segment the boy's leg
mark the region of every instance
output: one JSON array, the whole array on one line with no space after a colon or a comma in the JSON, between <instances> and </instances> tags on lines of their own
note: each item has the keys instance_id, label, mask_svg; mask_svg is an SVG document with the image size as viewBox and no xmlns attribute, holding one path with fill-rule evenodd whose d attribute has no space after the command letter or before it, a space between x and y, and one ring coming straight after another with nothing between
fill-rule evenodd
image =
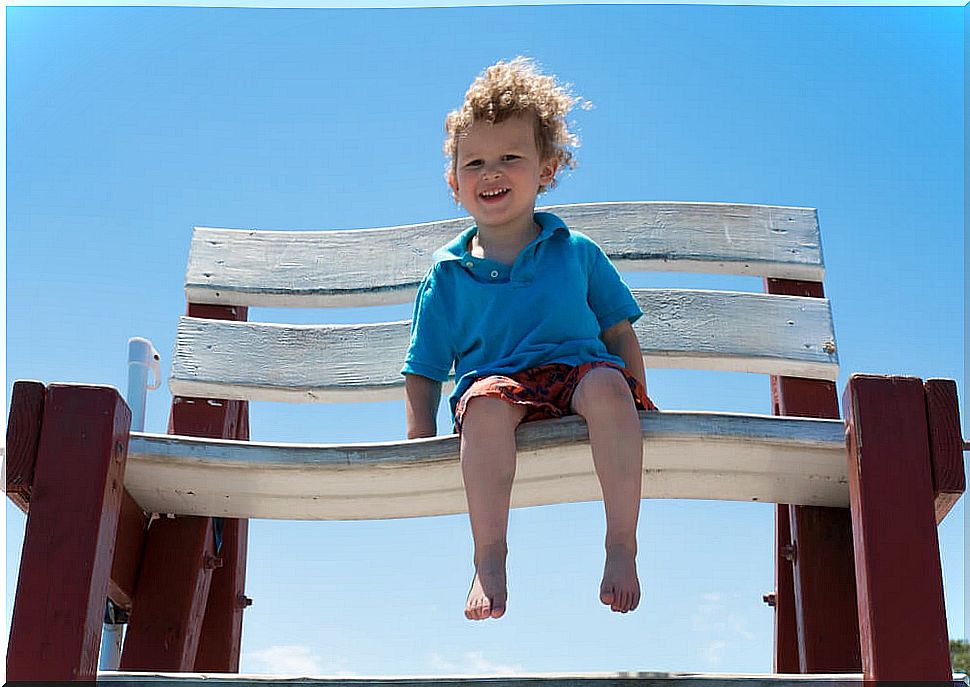
<instances>
[{"instance_id":1,"label":"boy's leg","mask_svg":"<svg viewBox=\"0 0 970 687\"><path fill-rule=\"evenodd\" d=\"M469 400L462 419L460 450L461 465L474 543L474 560L476 571L466 604L465 615L470 619L500 618L504 613L507 599L506 570L507 543L506 536L512 483L516 467L515 444L515 429L527 412L525 407L513 405L497 398L480 396Z\"/></svg>"},{"instance_id":2,"label":"boy's leg","mask_svg":"<svg viewBox=\"0 0 970 687\"><path fill-rule=\"evenodd\" d=\"M624 613L636 609L640 598L640 589L636 568L637 539L636 534L641 492L642 466L642 436L636 407L628 384L622 373L614 368L602 367L593 369L584 376L577 387L572 400L572 410L585 418L588 426L595 469L602 488L607 521L605 570L600 592L601 601L615 611Z\"/></svg>"}]
</instances>

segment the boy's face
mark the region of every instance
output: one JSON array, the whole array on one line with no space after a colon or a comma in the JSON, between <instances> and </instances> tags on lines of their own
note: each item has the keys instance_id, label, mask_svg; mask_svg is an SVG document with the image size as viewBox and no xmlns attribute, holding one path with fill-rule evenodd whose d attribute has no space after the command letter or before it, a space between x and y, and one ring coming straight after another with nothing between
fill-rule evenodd
<instances>
[{"instance_id":1,"label":"boy's face","mask_svg":"<svg viewBox=\"0 0 970 687\"><path fill-rule=\"evenodd\" d=\"M475 219L479 226L498 227L518 225L531 226L536 197L540 186L551 182L557 169L557 159L541 160L535 139L533 118L529 116L517 116L497 124L475 121L459 139L456 158L456 171L449 182L460 203Z\"/></svg>"}]
</instances>

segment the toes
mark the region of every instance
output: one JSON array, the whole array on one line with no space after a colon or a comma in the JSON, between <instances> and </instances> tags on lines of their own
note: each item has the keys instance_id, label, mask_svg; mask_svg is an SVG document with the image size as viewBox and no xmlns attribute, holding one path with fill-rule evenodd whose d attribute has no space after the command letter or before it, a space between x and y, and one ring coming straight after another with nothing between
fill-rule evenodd
<instances>
[{"instance_id":1,"label":"toes","mask_svg":"<svg viewBox=\"0 0 970 687\"><path fill-rule=\"evenodd\" d=\"M612 589L605 589L601 588L600 595L600 599L603 604L612 606L614 603L615 596Z\"/></svg>"}]
</instances>

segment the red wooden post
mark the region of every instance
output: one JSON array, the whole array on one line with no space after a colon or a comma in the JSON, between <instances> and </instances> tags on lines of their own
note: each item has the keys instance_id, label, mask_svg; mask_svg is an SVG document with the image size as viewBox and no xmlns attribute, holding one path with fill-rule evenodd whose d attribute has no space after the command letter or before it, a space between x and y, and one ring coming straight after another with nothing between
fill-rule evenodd
<instances>
[{"instance_id":1,"label":"red wooden post","mask_svg":"<svg viewBox=\"0 0 970 687\"><path fill-rule=\"evenodd\" d=\"M130 610L138 577L139 568L143 555L148 523L148 517L125 489L123 494L117 531L116 542L109 583L108 596L116 605L126 610Z\"/></svg>"},{"instance_id":2,"label":"red wooden post","mask_svg":"<svg viewBox=\"0 0 970 687\"><path fill-rule=\"evenodd\" d=\"M146 542L145 553L134 598L120 664L122 670L151 670L185 672L192 671L201 631L201 623L211 580L211 572L219 563L215 554L211 518L190 516L171 518L163 517L150 525Z\"/></svg>"},{"instance_id":3,"label":"red wooden post","mask_svg":"<svg viewBox=\"0 0 970 687\"><path fill-rule=\"evenodd\" d=\"M776 509L788 511L789 541L776 531L776 566L784 566L785 552L792 565L792 588L781 589L785 576L776 573L779 587L776 591L776 629L787 614L794 614L796 620L797 668L792 659L791 635L776 630L775 665L778 672L828 673L860 671L861 663L850 517L847 509L779 505ZM838 397L834 383L825 381L771 376L774 415L839 419ZM822 298L824 294L822 283L775 279L765 279L768 293ZM782 524L785 518L778 512L775 523ZM780 549L786 544L792 547L787 552Z\"/></svg>"},{"instance_id":4,"label":"red wooden post","mask_svg":"<svg viewBox=\"0 0 970 687\"><path fill-rule=\"evenodd\" d=\"M842 398L847 421L850 496L862 642L863 669L866 680L948 681L952 678L942 584L942 576L934 502L925 395L921 380L914 378L853 375Z\"/></svg>"},{"instance_id":5,"label":"red wooden post","mask_svg":"<svg viewBox=\"0 0 970 687\"><path fill-rule=\"evenodd\" d=\"M238 672L239 666L243 613L250 601L245 595L245 581L248 527L248 519L225 519L223 528L221 549L218 556L223 560L223 565L214 571L202 628L202 640L199 646L194 666L194 672Z\"/></svg>"},{"instance_id":6,"label":"red wooden post","mask_svg":"<svg viewBox=\"0 0 970 687\"><path fill-rule=\"evenodd\" d=\"M222 520L222 548L215 552L212 518L177 518L156 520L150 528L120 667L127 670L203 670L233 672L238 670L242 625L242 607L239 598L244 592L248 522L244 520ZM169 433L211 438L248 439L248 404L244 401L174 397L169 423ZM189 304L189 316L245 321L248 308ZM205 568L206 555L219 560L216 567ZM169 646L164 652L157 649L164 645Z\"/></svg>"},{"instance_id":7,"label":"red wooden post","mask_svg":"<svg viewBox=\"0 0 970 687\"><path fill-rule=\"evenodd\" d=\"M115 388L56 384L48 388L30 496L30 503L7 656L7 678L11 681L93 680L96 674L104 610L121 501L131 417L128 407Z\"/></svg>"},{"instance_id":8,"label":"red wooden post","mask_svg":"<svg viewBox=\"0 0 970 687\"><path fill-rule=\"evenodd\" d=\"M775 673L799 673L797 621L795 609L793 567L788 555L791 545L789 510L787 505L776 506L775 513L776 554L775 559L775 591L771 602L775 609L774 636L774 645L775 649L773 667Z\"/></svg>"},{"instance_id":9,"label":"red wooden post","mask_svg":"<svg viewBox=\"0 0 970 687\"><path fill-rule=\"evenodd\" d=\"M929 379L924 384L927 406L927 420L929 433L936 517L939 524L964 492L966 485L963 463L962 441L956 383L952 380L944 379Z\"/></svg>"},{"instance_id":10,"label":"red wooden post","mask_svg":"<svg viewBox=\"0 0 970 687\"><path fill-rule=\"evenodd\" d=\"M20 380L15 382L12 392L7 430L6 457L6 481L5 490L8 497L24 512L28 511L45 401L47 391L45 385L40 382Z\"/></svg>"}]
</instances>

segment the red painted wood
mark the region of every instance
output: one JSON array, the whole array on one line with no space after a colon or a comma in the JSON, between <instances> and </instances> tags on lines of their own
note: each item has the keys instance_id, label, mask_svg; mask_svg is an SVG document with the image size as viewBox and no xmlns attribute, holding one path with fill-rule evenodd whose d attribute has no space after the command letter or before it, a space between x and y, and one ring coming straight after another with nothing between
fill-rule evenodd
<instances>
[{"instance_id":1,"label":"red painted wood","mask_svg":"<svg viewBox=\"0 0 970 687\"><path fill-rule=\"evenodd\" d=\"M42 421L43 411L46 395L46 386L40 382L23 380L15 382L11 397L6 440L6 484L5 489L8 497L24 512L28 511Z\"/></svg>"},{"instance_id":2,"label":"red painted wood","mask_svg":"<svg viewBox=\"0 0 970 687\"><path fill-rule=\"evenodd\" d=\"M793 568L792 562L782 554L791 545L789 515L789 506L781 505L775 508L775 528L776 540L774 609L775 607L774 630L774 657L773 668L775 673L799 673L798 635L797 630L795 607Z\"/></svg>"},{"instance_id":3,"label":"red painted wood","mask_svg":"<svg viewBox=\"0 0 970 687\"><path fill-rule=\"evenodd\" d=\"M199 645L194 667L194 672L238 672L239 665L243 615L247 602L245 594L246 562L248 538L248 519L226 519L223 526L222 545L219 554L224 564L214 571L202 628L202 640Z\"/></svg>"},{"instance_id":4,"label":"red painted wood","mask_svg":"<svg viewBox=\"0 0 970 687\"><path fill-rule=\"evenodd\" d=\"M7 655L7 677L9 681L94 679L96 673L104 609L122 495L131 417L128 407L115 388L56 384L49 386L43 417Z\"/></svg>"},{"instance_id":5,"label":"red painted wood","mask_svg":"<svg viewBox=\"0 0 970 687\"><path fill-rule=\"evenodd\" d=\"M206 572L205 596L187 601L182 597L188 593L199 594L203 588L185 581L196 579L201 564L196 551L194 538L163 540L171 548L167 556L144 556L128 632L129 637L145 637L124 646L122 667L133 670L169 670L191 671L198 665L212 666L206 670L237 671L242 629L242 610L236 603L244 588L245 578L248 522L227 520L223 526L223 546L227 550L219 552L224 566ZM182 397L174 397L167 430L172 434L213 438L249 439L248 403L243 401ZM214 319L245 320L248 312L246 307L188 304L187 315ZM153 653L152 643L160 641L159 628L170 630L178 617L180 641L171 644L183 653L178 655ZM209 518L195 518L205 522L211 534L213 524ZM150 542L152 529L164 521L156 521L149 530Z\"/></svg>"},{"instance_id":6,"label":"red painted wood","mask_svg":"<svg viewBox=\"0 0 970 687\"><path fill-rule=\"evenodd\" d=\"M787 508L794 562L792 578L793 591L776 610L776 615L793 612L786 604L793 603L796 622L797 672L808 673L857 672L861 667L861 662L850 517L847 509L822 508L778 505L778 509ZM840 415L835 384L827 381L773 376L771 380L773 411L776 415L838 419ZM765 284L768 293L821 298L825 294L821 283L767 278ZM791 654L791 648L776 646L776 661ZM783 538L776 533L776 547L783 545ZM791 641L790 636L782 635L781 639ZM776 524L783 520L776 516Z\"/></svg>"},{"instance_id":7,"label":"red painted wood","mask_svg":"<svg viewBox=\"0 0 970 687\"><path fill-rule=\"evenodd\" d=\"M925 394L921 380L914 378L853 375L843 397L848 433L849 479L856 573L859 584L859 613L861 625L863 671L867 680L950 680L951 673L936 520L934 506Z\"/></svg>"},{"instance_id":8,"label":"red painted wood","mask_svg":"<svg viewBox=\"0 0 970 687\"><path fill-rule=\"evenodd\" d=\"M130 611L143 553L149 518L125 489L123 495L117 531L116 542L109 583L108 596L116 605Z\"/></svg>"},{"instance_id":9,"label":"red painted wood","mask_svg":"<svg viewBox=\"0 0 970 687\"><path fill-rule=\"evenodd\" d=\"M966 489L966 482L963 464L962 433L960 422L956 381L945 379L929 379L924 384L927 407L927 419L930 442L935 507L937 522L941 522Z\"/></svg>"},{"instance_id":10,"label":"red painted wood","mask_svg":"<svg viewBox=\"0 0 970 687\"><path fill-rule=\"evenodd\" d=\"M192 670L201 632L201 625L212 575L214 548L211 518L187 516L171 518L163 517L152 522L148 530L144 557L134 598L120 664L121 670L147 670L187 672Z\"/></svg>"}]
</instances>

